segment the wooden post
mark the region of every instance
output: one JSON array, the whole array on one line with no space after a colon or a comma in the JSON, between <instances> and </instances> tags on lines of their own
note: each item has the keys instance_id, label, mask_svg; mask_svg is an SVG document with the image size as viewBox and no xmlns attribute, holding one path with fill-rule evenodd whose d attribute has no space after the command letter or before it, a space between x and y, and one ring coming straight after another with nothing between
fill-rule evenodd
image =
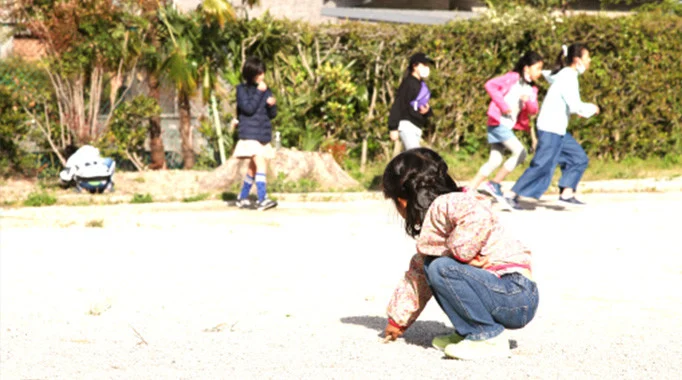
<instances>
[{"instance_id":1,"label":"wooden post","mask_svg":"<svg viewBox=\"0 0 682 380\"><path fill-rule=\"evenodd\" d=\"M220 156L220 165L224 164L226 161L226 156L224 144L224 139L222 131L222 128L218 111L216 97L212 92L211 97L211 102L213 117L214 124L216 131L218 139L218 144Z\"/></svg>"},{"instance_id":2,"label":"wooden post","mask_svg":"<svg viewBox=\"0 0 682 380\"><path fill-rule=\"evenodd\" d=\"M362 143L361 160L360 167L360 171L361 173L365 173L366 165L367 161L368 147L368 143L367 134L365 133L363 137Z\"/></svg>"}]
</instances>

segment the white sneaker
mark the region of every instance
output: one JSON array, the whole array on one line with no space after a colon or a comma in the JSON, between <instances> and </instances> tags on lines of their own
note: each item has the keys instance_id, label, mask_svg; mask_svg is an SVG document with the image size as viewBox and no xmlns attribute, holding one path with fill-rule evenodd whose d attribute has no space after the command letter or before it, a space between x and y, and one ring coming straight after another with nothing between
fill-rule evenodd
<instances>
[{"instance_id":1,"label":"white sneaker","mask_svg":"<svg viewBox=\"0 0 682 380\"><path fill-rule=\"evenodd\" d=\"M472 360L497 357L511 357L511 351L509 346L509 342L506 337L506 334L503 333L491 339L481 341L465 340L455 344L450 344L446 346L444 352L447 357L463 360Z\"/></svg>"},{"instance_id":2,"label":"white sneaker","mask_svg":"<svg viewBox=\"0 0 682 380\"><path fill-rule=\"evenodd\" d=\"M448 345L452 344L456 344L464 340L465 338L456 333L452 334L448 335L437 336L433 338L432 342L432 346L438 350L443 351Z\"/></svg>"},{"instance_id":3,"label":"white sneaker","mask_svg":"<svg viewBox=\"0 0 682 380\"><path fill-rule=\"evenodd\" d=\"M243 199L238 199L235 204L238 208L243 209L253 209L254 207L253 203L247 198Z\"/></svg>"}]
</instances>

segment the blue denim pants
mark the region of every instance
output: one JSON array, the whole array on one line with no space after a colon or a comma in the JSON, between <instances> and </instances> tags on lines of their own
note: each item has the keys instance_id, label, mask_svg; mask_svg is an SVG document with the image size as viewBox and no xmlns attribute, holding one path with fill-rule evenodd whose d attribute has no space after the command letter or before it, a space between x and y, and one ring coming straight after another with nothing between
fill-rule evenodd
<instances>
[{"instance_id":1,"label":"blue denim pants","mask_svg":"<svg viewBox=\"0 0 682 380\"><path fill-rule=\"evenodd\" d=\"M458 334L470 340L487 340L500 334L506 329L518 329L528 324L534 318L539 302L539 296L536 284L521 274L513 273L498 277L494 274L485 270L461 263L450 257L426 258L424 268L427 280L439 305L449 318Z\"/></svg>"},{"instance_id":2,"label":"blue denim pants","mask_svg":"<svg viewBox=\"0 0 682 380\"><path fill-rule=\"evenodd\" d=\"M559 165L562 173L559 183L560 188L571 188L575 191L589 163L589 159L580 145L569 133L562 135L538 130L538 142L537 149L529 166L511 189L517 195L538 199L545 193L551 183L556 166Z\"/></svg>"}]
</instances>

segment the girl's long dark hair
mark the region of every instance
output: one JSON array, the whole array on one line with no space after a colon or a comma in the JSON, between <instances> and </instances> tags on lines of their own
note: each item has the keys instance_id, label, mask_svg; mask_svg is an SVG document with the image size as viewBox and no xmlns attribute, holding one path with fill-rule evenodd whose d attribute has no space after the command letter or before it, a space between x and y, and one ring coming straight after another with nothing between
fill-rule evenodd
<instances>
[{"instance_id":1,"label":"girl's long dark hair","mask_svg":"<svg viewBox=\"0 0 682 380\"><path fill-rule=\"evenodd\" d=\"M404 152L392 159L387 166L383 175L383 192L385 197L393 200L398 207L398 197L407 201L405 227L407 234L415 238L419 235L426 213L434 200L441 195L453 192L461 192L462 190L448 173L448 167L444 160L435 152L426 148L416 148Z\"/></svg>"},{"instance_id":2,"label":"girl's long dark hair","mask_svg":"<svg viewBox=\"0 0 682 380\"><path fill-rule=\"evenodd\" d=\"M582 57L584 50L587 50L587 48L584 44L580 43L575 43L568 46L566 55L564 55L563 48L556 60L555 67L551 73L553 75L555 74L565 67L569 66L573 63L574 59Z\"/></svg>"},{"instance_id":3,"label":"girl's long dark hair","mask_svg":"<svg viewBox=\"0 0 682 380\"><path fill-rule=\"evenodd\" d=\"M539 62L543 62L543 57L538 53L534 51L528 51L518 60L512 71L513 71L519 74L521 78L524 78L524 67L533 65Z\"/></svg>"},{"instance_id":4,"label":"girl's long dark hair","mask_svg":"<svg viewBox=\"0 0 682 380\"><path fill-rule=\"evenodd\" d=\"M265 73L266 69L265 65L259 58L255 57L248 57L245 62L242 69L242 77L245 82L251 85L255 85L255 78L259 75Z\"/></svg>"}]
</instances>

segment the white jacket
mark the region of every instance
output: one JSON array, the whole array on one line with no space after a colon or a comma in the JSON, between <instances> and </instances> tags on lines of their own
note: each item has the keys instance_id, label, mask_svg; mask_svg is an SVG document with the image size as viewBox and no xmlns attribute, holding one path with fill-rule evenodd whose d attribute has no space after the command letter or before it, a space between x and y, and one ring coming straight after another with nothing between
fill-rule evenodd
<instances>
[{"instance_id":1,"label":"white jacket","mask_svg":"<svg viewBox=\"0 0 682 380\"><path fill-rule=\"evenodd\" d=\"M594 115L599 109L595 104L582 102L579 91L578 72L570 67L565 67L554 75L550 75L550 71L543 71L543 75L547 81L551 84L542 104L536 123L538 130L564 135L566 132L569 120L571 114L576 114L584 118L588 118Z\"/></svg>"}]
</instances>

